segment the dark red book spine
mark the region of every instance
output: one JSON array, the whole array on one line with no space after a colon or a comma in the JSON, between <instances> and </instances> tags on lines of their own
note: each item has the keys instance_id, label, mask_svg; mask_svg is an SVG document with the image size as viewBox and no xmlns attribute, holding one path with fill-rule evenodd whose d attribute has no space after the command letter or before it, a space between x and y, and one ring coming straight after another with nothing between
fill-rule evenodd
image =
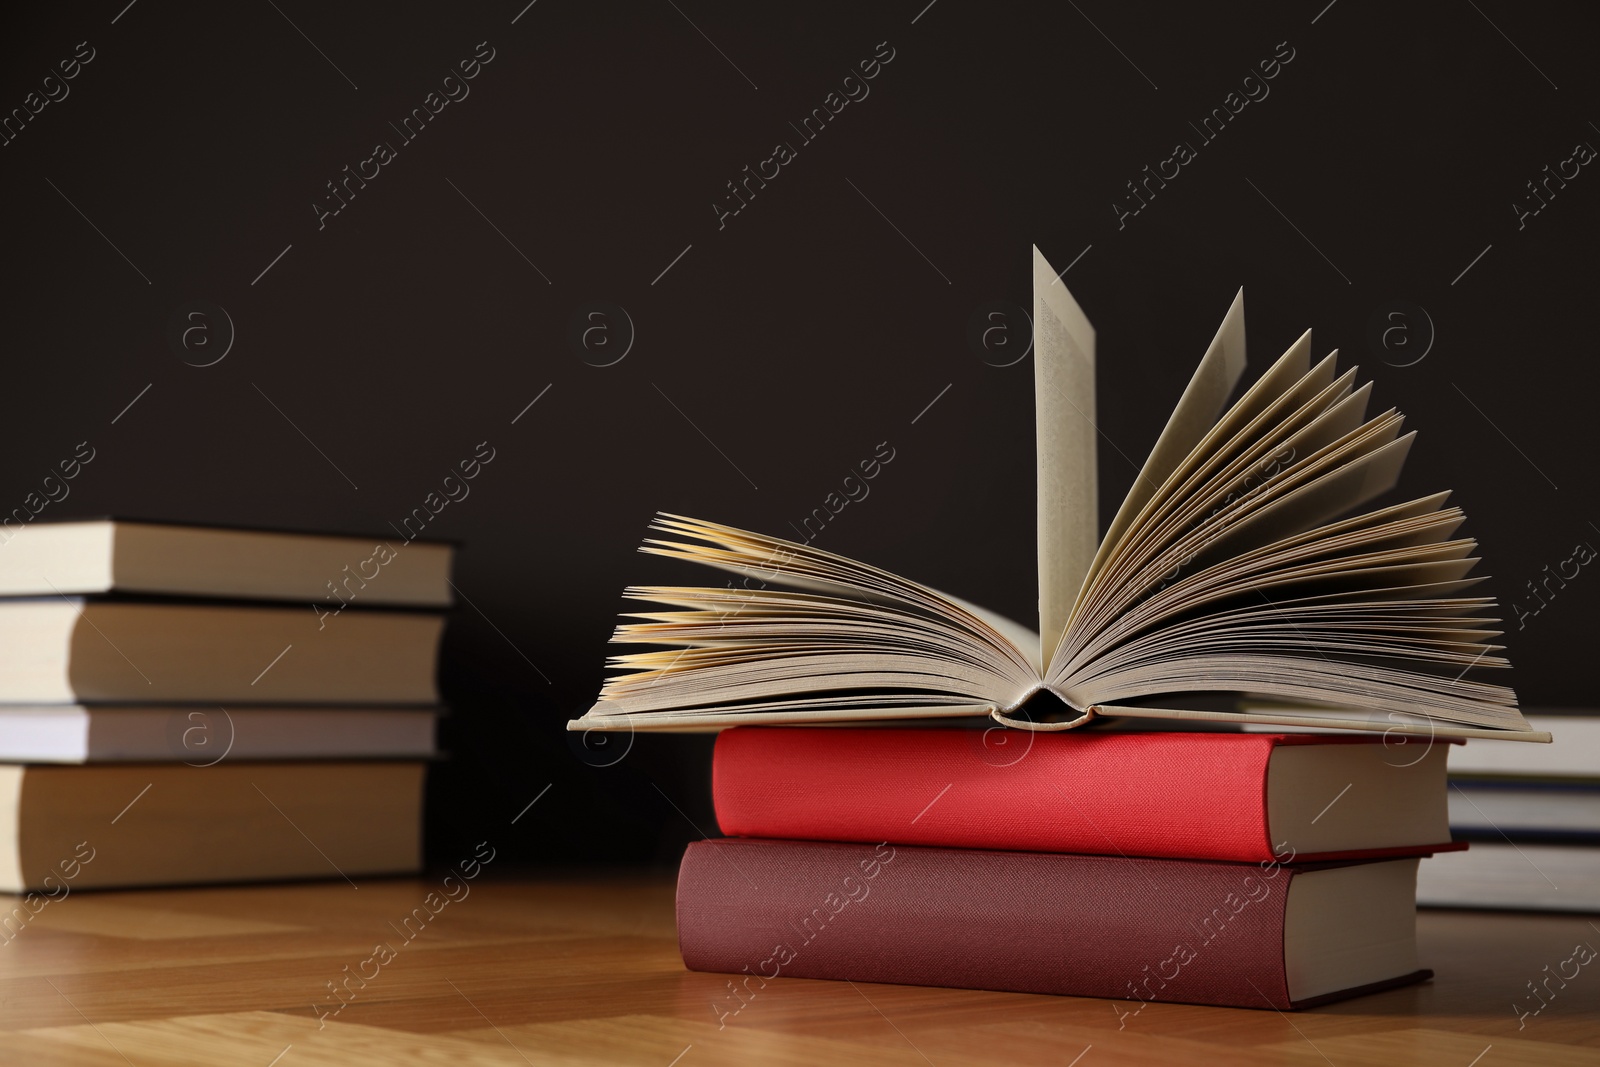
<instances>
[{"instance_id":1,"label":"dark red book spine","mask_svg":"<svg viewBox=\"0 0 1600 1067\"><path fill-rule=\"evenodd\" d=\"M1017 730L740 727L719 734L713 761L713 800L720 828L729 836L915 844L937 846L1261 862L1273 859L1266 806L1267 770L1273 749L1283 744L1381 744L1381 739L1275 734L1128 732L1033 733ZM1426 850L1400 849L1362 853L1368 856Z\"/></svg>"},{"instance_id":2,"label":"dark red book spine","mask_svg":"<svg viewBox=\"0 0 1600 1067\"><path fill-rule=\"evenodd\" d=\"M680 951L688 969L731 974L728 990L711 1007L724 1025L777 977L797 977L1100 997L1126 1001L1129 1012L1151 1000L1286 1010L1291 1004L1284 961L1284 914L1294 868L1273 863L1246 864L723 838L690 844L682 863L676 896ZM1420 972L1320 1001L1426 977Z\"/></svg>"}]
</instances>

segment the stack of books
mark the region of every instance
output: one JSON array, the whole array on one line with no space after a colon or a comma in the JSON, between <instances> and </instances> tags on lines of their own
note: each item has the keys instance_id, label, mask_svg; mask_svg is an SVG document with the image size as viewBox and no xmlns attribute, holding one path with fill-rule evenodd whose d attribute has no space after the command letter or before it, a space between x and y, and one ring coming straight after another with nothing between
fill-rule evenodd
<instances>
[{"instance_id":1,"label":"stack of books","mask_svg":"<svg viewBox=\"0 0 1600 1067\"><path fill-rule=\"evenodd\" d=\"M426 761L433 755L438 698L434 678L453 549L449 544L95 519L6 528L0 542L0 889L45 899L73 888L327 877L415 871L421 863L421 802Z\"/></svg>"},{"instance_id":2,"label":"stack of books","mask_svg":"<svg viewBox=\"0 0 1600 1067\"><path fill-rule=\"evenodd\" d=\"M948 728L737 728L720 734L713 759L713 802L725 838L693 843L683 859L676 898L680 948L688 968L734 975L714 1009L725 1023L771 978L790 976L1115 998L1134 1014L1152 1000L1289 1010L1423 979L1414 936L1416 874L1420 855L1454 848L1448 837L1444 745L1413 763L1398 766L1380 738L1139 731L1020 734Z\"/></svg>"},{"instance_id":3,"label":"stack of books","mask_svg":"<svg viewBox=\"0 0 1600 1067\"><path fill-rule=\"evenodd\" d=\"M875 565L746 529L672 514L659 516L644 552L734 574L720 585L632 587L625 596L648 604L617 627L616 643L660 646L618 655L596 702L570 730L728 729L717 742L714 795L727 840L692 845L680 872L678 929L689 967L732 972L727 1012L779 974L1126 998L1286 1008L1420 978L1414 936L1417 857L1451 847L1444 737L1551 740L1522 717L1512 690L1485 677L1504 666L1493 598L1470 595L1477 549L1444 492L1383 504L1414 438L1394 409L1369 413L1370 390L1302 335L1230 404L1246 365L1243 293L1237 295L1115 516L1099 523L1096 440L1122 431L1096 421L1095 330L1056 272L1035 248L1033 274L1038 620L1034 628ZM1204 697L1219 694L1278 706L1206 711ZM1272 733L1182 731L1198 721L1271 727ZM925 723L962 718L1003 724L988 731L931 729ZM1167 731L1101 732L1104 721L1167 723Z\"/></svg>"},{"instance_id":4,"label":"stack of books","mask_svg":"<svg viewBox=\"0 0 1600 1067\"><path fill-rule=\"evenodd\" d=\"M1588 912L1600 911L1600 716L1591 710L1548 709L1527 714L1533 729L1551 732L1558 742L1550 746L1499 745L1474 742L1452 748L1449 761L1451 829L1457 838L1474 842L1470 851L1428 865L1419 881L1418 900L1423 905L1474 908L1496 908Z\"/></svg>"}]
</instances>

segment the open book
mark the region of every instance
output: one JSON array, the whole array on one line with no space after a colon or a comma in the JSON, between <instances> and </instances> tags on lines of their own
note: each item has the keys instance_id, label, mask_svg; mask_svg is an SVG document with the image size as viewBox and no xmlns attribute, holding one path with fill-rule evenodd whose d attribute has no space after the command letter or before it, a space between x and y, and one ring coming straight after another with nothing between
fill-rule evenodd
<instances>
[{"instance_id":1,"label":"open book","mask_svg":"<svg viewBox=\"0 0 1600 1067\"><path fill-rule=\"evenodd\" d=\"M1370 387L1336 370L1336 352L1313 364L1309 330L1229 407L1246 362L1242 292L1237 296L1122 505L1097 544L1094 330L1037 248L1033 257L1040 614L1038 631L890 572L805 545L696 519L661 514L643 551L722 569L740 580L706 587L631 587L625 596L664 608L626 616L613 642L674 647L616 656L598 702L569 729L704 729L736 725L860 721L984 715L1013 727L1062 730L1101 716L1220 719L1393 732L1550 740L1529 728L1510 689L1472 677L1485 668L1505 667L1491 598L1467 596L1476 542L1454 536L1465 516L1440 493L1368 511L1361 508L1394 486L1413 438L1394 409L1368 417ZM1271 703L1270 712L1178 711L1185 695L1220 691Z\"/></svg>"}]
</instances>

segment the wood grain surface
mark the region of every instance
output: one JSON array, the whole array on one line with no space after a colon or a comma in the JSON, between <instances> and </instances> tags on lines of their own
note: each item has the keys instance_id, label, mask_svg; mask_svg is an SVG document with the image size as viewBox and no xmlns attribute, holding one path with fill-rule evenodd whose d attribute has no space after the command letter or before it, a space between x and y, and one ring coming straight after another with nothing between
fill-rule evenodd
<instances>
[{"instance_id":1,"label":"wood grain surface","mask_svg":"<svg viewBox=\"0 0 1600 1067\"><path fill-rule=\"evenodd\" d=\"M1418 920L1424 961L1438 972L1433 982L1297 1014L1158 1004L1129 1015L1130 1002L782 979L759 989L719 1027L717 1005L731 1005L725 977L684 971L675 944L672 883L657 877L537 875L484 866L472 882L425 878L134 892L79 892L50 903L0 943L0 1064L136 1065L589 1064L701 1067L710 1064L1048 1064L1088 1067L1145 1063L1288 1064L1312 1067L1411 1064L1469 1067L1600 1064L1600 962L1571 963L1575 945L1600 945L1595 917L1424 911ZM1518 1017L1537 1005L1528 983L1546 990L1540 1012ZM342 996L328 986L359 972ZM0 898L8 913L19 898Z\"/></svg>"}]
</instances>

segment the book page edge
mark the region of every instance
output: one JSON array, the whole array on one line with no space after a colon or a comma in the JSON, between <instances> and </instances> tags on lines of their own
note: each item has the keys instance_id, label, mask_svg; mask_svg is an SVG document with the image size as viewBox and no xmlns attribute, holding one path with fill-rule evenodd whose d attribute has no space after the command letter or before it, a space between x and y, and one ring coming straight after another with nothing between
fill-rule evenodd
<instances>
[{"instance_id":1,"label":"book page edge","mask_svg":"<svg viewBox=\"0 0 1600 1067\"><path fill-rule=\"evenodd\" d=\"M1319 716L1303 716L1285 713L1224 712L1134 707L1111 705L1095 705L1090 710L1098 716L1191 720L1309 727L1333 730L1356 730L1426 737L1496 739L1550 744L1552 737L1549 732L1498 729L1466 726L1434 718L1426 723L1384 723L1358 719L1341 719Z\"/></svg>"}]
</instances>

